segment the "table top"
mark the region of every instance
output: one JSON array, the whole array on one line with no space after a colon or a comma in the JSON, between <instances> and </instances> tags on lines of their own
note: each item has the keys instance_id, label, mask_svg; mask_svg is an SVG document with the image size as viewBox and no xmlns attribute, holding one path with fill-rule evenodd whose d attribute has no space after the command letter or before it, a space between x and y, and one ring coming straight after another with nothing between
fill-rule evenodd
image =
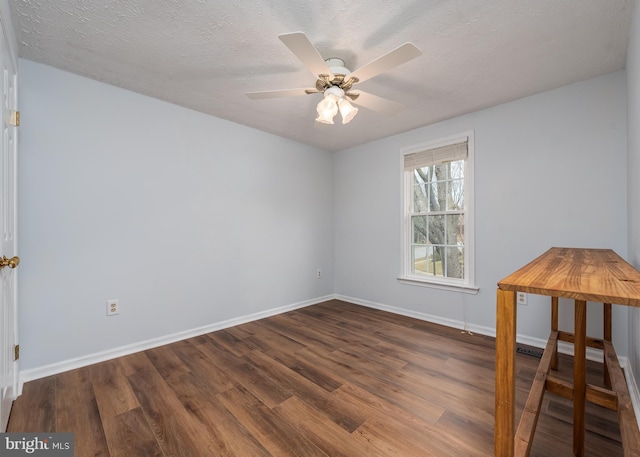
<instances>
[{"instance_id":1,"label":"table top","mask_svg":"<svg viewBox=\"0 0 640 457\"><path fill-rule=\"evenodd\" d=\"M610 249L559 248L554 247L515 272L498 282L498 287L503 290L519 291L536 294L562 297L590 301L640 307L640 272Z\"/></svg>"}]
</instances>

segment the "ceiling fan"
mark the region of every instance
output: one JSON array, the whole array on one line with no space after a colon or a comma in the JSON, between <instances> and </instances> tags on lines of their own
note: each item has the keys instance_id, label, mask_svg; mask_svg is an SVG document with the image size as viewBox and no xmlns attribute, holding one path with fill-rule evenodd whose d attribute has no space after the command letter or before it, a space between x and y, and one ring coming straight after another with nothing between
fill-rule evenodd
<instances>
[{"instance_id":1,"label":"ceiling fan","mask_svg":"<svg viewBox=\"0 0 640 457\"><path fill-rule=\"evenodd\" d=\"M251 92L245 94L253 100L281 97L297 96L308 94L321 93L325 96L317 105L318 116L315 121L328 124L333 124L333 118L340 110L343 125L350 122L359 110L352 106L348 99L360 106L389 115L395 114L403 108L402 104L359 90L353 92L353 86L376 76L384 72L420 56L422 52L412 43L406 43L381 56L377 59L352 72L347 69L343 60L335 57L324 59L304 33L300 32L296 32L279 35L280 40L299 58L308 70L312 72L317 79L314 88L300 88Z\"/></svg>"}]
</instances>

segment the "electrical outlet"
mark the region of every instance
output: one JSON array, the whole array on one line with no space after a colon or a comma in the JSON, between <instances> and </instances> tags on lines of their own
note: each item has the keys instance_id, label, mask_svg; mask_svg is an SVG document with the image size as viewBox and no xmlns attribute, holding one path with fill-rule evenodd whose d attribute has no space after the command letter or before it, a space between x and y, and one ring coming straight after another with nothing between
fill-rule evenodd
<instances>
[{"instance_id":1,"label":"electrical outlet","mask_svg":"<svg viewBox=\"0 0 640 457\"><path fill-rule=\"evenodd\" d=\"M521 305L527 305L527 294L524 292L517 292L517 303Z\"/></svg>"},{"instance_id":2,"label":"electrical outlet","mask_svg":"<svg viewBox=\"0 0 640 457\"><path fill-rule=\"evenodd\" d=\"M320 279L322 278L322 270L318 268L317 271L317 278Z\"/></svg>"},{"instance_id":3,"label":"electrical outlet","mask_svg":"<svg viewBox=\"0 0 640 457\"><path fill-rule=\"evenodd\" d=\"M107 316L111 316L119 314L120 307L118 299L113 299L111 300L107 300Z\"/></svg>"}]
</instances>

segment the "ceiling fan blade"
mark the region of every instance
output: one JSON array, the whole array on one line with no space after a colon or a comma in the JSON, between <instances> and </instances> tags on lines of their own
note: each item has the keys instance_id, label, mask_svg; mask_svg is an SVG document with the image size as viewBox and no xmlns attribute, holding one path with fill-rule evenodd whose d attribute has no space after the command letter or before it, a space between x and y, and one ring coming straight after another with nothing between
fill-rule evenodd
<instances>
[{"instance_id":1,"label":"ceiling fan blade","mask_svg":"<svg viewBox=\"0 0 640 457\"><path fill-rule=\"evenodd\" d=\"M423 54L416 46L411 43L406 43L362 67L352 72L350 76L358 78L360 83L384 72L409 61Z\"/></svg>"},{"instance_id":2,"label":"ceiling fan blade","mask_svg":"<svg viewBox=\"0 0 640 457\"><path fill-rule=\"evenodd\" d=\"M395 115L404 109L403 105L381 97L365 92L359 90L357 91L358 97L352 100L352 103L386 115Z\"/></svg>"},{"instance_id":3,"label":"ceiling fan blade","mask_svg":"<svg viewBox=\"0 0 640 457\"><path fill-rule=\"evenodd\" d=\"M303 32L295 32L291 33L279 35L280 39L305 66L310 71L317 77L322 74L329 75L330 80L335 77L327 65L319 52Z\"/></svg>"},{"instance_id":4,"label":"ceiling fan blade","mask_svg":"<svg viewBox=\"0 0 640 457\"><path fill-rule=\"evenodd\" d=\"M247 92L246 95L251 99L255 100L275 98L282 97L287 97L304 95L317 92L317 89L305 88L298 88L294 89L272 90L265 91Z\"/></svg>"}]
</instances>

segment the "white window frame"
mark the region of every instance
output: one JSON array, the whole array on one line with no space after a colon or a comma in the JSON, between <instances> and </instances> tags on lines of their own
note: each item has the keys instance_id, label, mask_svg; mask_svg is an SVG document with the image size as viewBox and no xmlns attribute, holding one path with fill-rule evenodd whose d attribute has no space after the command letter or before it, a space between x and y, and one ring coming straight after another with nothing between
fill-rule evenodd
<instances>
[{"instance_id":1,"label":"white window frame","mask_svg":"<svg viewBox=\"0 0 640 457\"><path fill-rule=\"evenodd\" d=\"M402 185L402 223L401 248L402 258L401 273L397 279L402 283L475 294L479 291L475 284L475 275L474 204L474 131L470 130L435 140L407 147L402 149L400 166L402 175L401 181ZM405 159L406 155L459 143L467 140L468 154L465 161L464 180L465 222L464 232L465 236L464 263L465 279L446 278L416 274L412 272L412 253L411 207L413 199L413 176L412 171L405 171Z\"/></svg>"}]
</instances>

